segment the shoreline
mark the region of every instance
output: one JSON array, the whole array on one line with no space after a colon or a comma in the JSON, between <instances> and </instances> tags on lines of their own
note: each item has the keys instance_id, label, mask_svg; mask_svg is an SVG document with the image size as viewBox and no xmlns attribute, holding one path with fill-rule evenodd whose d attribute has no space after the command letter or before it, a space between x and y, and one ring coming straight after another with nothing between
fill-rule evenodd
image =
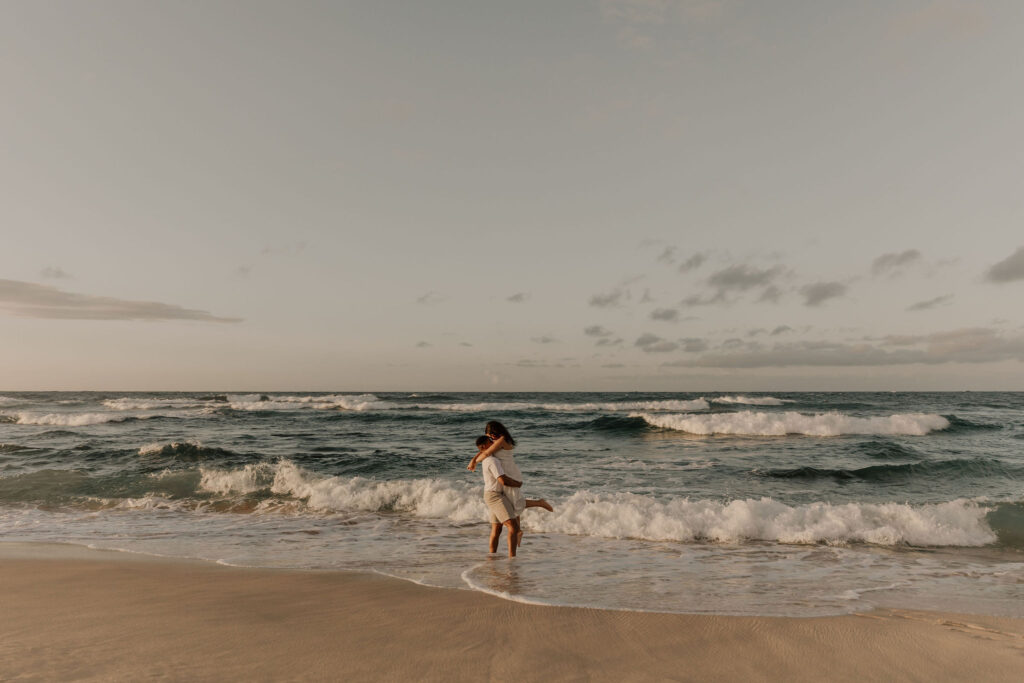
<instances>
[{"instance_id":1,"label":"shoreline","mask_svg":"<svg viewBox=\"0 0 1024 683\"><path fill-rule=\"evenodd\" d=\"M1024 619L890 609L832 617L751 617L653 613L525 604L474 591L430 587L378 574L324 570L248 569L195 560L91 549L82 546L14 542L0 545L0 676L28 680L228 679L279 680L383 679L442 680L574 679L793 680L936 679L1018 680L1024 663Z\"/></svg>"}]
</instances>

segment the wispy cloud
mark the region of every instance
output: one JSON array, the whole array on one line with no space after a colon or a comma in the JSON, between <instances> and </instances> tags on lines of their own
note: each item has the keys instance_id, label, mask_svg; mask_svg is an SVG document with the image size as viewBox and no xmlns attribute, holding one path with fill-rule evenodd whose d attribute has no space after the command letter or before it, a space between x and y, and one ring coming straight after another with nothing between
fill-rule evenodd
<instances>
[{"instance_id":1,"label":"wispy cloud","mask_svg":"<svg viewBox=\"0 0 1024 683\"><path fill-rule=\"evenodd\" d=\"M530 297L529 293L519 292L505 298L507 302L516 303L522 303L528 300Z\"/></svg>"},{"instance_id":2,"label":"wispy cloud","mask_svg":"<svg viewBox=\"0 0 1024 683\"><path fill-rule=\"evenodd\" d=\"M688 272L698 268L707 260L707 256L702 253L695 253L679 265L678 271L682 273Z\"/></svg>"},{"instance_id":3,"label":"wispy cloud","mask_svg":"<svg viewBox=\"0 0 1024 683\"><path fill-rule=\"evenodd\" d=\"M793 328L787 325L781 325L774 328L770 333L771 336L777 336L788 332L792 332Z\"/></svg>"},{"instance_id":4,"label":"wispy cloud","mask_svg":"<svg viewBox=\"0 0 1024 683\"><path fill-rule=\"evenodd\" d=\"M72 277L69 273L58 267L49 266L44 268L40 271L40 276L45 279L71 279Z\"/></svg>"},{"instance_id":5,"label":"wispy cloud","mask_svg":"<svg viewBox=\"0 0 1024 683\"><path fill-rule=\"evenodd\" d=\"M680 313L677 309L669 308L659 308L654 310L650 314L650 319L659 321L670 322L678 322Z\"/></svg>"},{"instance_id":6,"label":"wispy cloud","mask_svg":"<svg viewBox=\"0 0 1024 683\"><path fill-rule=\"evenodd\" d=\"M758 301L773 301L778 299L782 292L773 283L788 272L784 266L778 265L767 268L761 268L748 264L735 264L712 273L705 282L715 291L709 294L697 294L686 297L680 304L689 307L732 303L736 295L761 287L765 289Z\"/></svg>"},{"instance_id":7,"label":"wispy cloud","mask_svg":"<svg viewBox=\"0 0 1024 683\"><path fill-rule=\"evenodd\" d=\"M440 303L446 300L446 297L433 291L429 291L416 299L416 303L420 305L431 305Z\"/></svg>"},{"instance_id":8,"label":"wispy cloud","mask_svg":"<svg viewBox=\"0 0 1024 683\"><path fill-rule=\"evenodd\" d=\"M629 291L621 288L617 288L609 292L593 295L589 301L589 305L601 308L609 308L621 306L625 301L629 299Z\"/></svg>"},{"instance_id":9,"label":"wispy cloud","mask_svg":"<svg viewBox=\"0 0 1024 683\"><path fill-rule=\"evenodd\" d=\"M649 333L645 333L636 340L634 345L638 347L643 351L648 353L655 352L668 352L673 351L679 348L678 344L669 340L664 339L656 335Z\"/></svg>"},{"instance_id":10,"label":"wispy cloud","mask_svg":"<svg viewBox=\"0 0 1024 683\"><path fill-rule=\"evenodd\" d=\"M988 281L996 283L1004 283L1024 279L1024 245L1009 256L988 269L985 276Z\"/></svg>"},{"instance_id":11,"label":"wispy cloud","mask_svg":"<svg viewBox=\"0 0 1024 683\"><path fill-rule=\"evenodd\" d=\"M557 343L558 339L550 335L541 335L543 336L531 338L531 341L538 344L548 344Z\"/></svg>"},{"instance_id":12,"label":"wispy cloud","mask_svg":"<svg viewBox=\"0 0 1024 683\"><path fill-rule=\"evenodd\" d=\"M830 341L803 341L778 344L766 347L756 342L726 345L720 350L695 359L674 361L665 365L685 367L746 368L816 366L885 366L911 364L984 363L1012 360L1024 360L1024 336L1007 336L992 328L964 328L925 335L900 336L894 335L877 340L854 343Z\"/></svg>"},{"instance_id":13,"label":"wispy cloud","mask_svg":"<svg viewBox=\"0 0 1024 683\"><path fill-rule=\"evenodd\" d=\"M900 273L903 267L921 260L922 256L921 252L916 249L911 249L900 252L896 252L883 254L876 258L872 263L871 270L874 275L895 275Z\"/></svg>"},{"instance_id":14,"label":"wispy cloud","mask_svg":"<svg viewBox=\"0 0 1024 683\"><path fill-rule=\"evenodd\" d=\"M949 303L953 299L953 294L936 297L932 299L915 303L907 307L906 311L919 311L932 309Z\"/></svg>"},{"instance_id":15,"label":"wispy cloud","mask_svg":"<svg viewBox=\"0 0 1024 683\"><path fill-rule=\"evenodd\" d=\"M612 336L613 332L600 325L592 325L584 328L584 334L593 337L599 337L599 338Z\"/></svg>"},{"instance_id":16,"label":"wispy cloud","mask_svg":"<svg viewBox=\"0 0 1024 683\"><path fill-rule=\"evenodd\" d=\"M429 342L425 341L419 341L416 345L417 348L428 348L432 346Z\"/></svg>"},{"instance_id":17,"label":"wispy cloud","mask_svg":"<svg viewBox=\"0 0 1024 683\"><path fill-rule=\"evenodd\" d=\"M847 286L842 283L833 281L831 282L819 282L806 285L800 288L800 292L805 298L804 304L811 307L818 306L830 299L842 296L847 292Z\"/></svg>"},{"instance_id":18,"label":"wispy cloud","mask_svg":"<svg viewBox=\"0 0 1024 683\"><path fill-rule=\"evenodd\" d=\"M187 320L227 323L241 322L240 318L216 316L204 310L190 309L175 305L157 302L136 301L67 292L52 286L12 280L0 279L0 308L19 317L51 319L126 320L154 321Z\"/></svg>"}]
</instances>

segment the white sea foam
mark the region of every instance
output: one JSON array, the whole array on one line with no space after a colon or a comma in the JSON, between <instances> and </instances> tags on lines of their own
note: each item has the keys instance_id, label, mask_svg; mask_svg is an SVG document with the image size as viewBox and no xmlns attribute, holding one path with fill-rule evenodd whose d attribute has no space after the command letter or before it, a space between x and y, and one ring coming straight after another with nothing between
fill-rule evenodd
<instances>
[{"instance_id":1,"label":"white sea foam","mask_svg":"<svg viewBox=\"0 0 1024 683\"><path fill-rule=\"evenodd\" d=\"M225 495L231 493L248 493L269 487L273 482L276 469L282 466L265 463L247 465L241 469L228 469L200 468L201 474L199 489L207 492Z\"/></svg>"},{"instance_id":2,"label":"white sea foam","mask_svg":"<svg viewBox=\"0 0 1024 683\"><path fill-rule=\"evenodd\" d=\"M630 416L643 418L651 426L702 435L722 434L743 435L776 435L799 434L817 436L832 436L850 434L910 435L922 436L934 431L949 428L949 421L940 415L916 413L874 417L855 417L836 412L807 415L795 412L772 413L744 411L734 413L717 413L702 415L686 415L635 413Z\"/></svg>"},{"instance_id":3,"label":"white sea foam","mask_svg":"<svg viewBox=\"0 0 1024 683\"><path fill-rule=\"evenodd\" d=\"M205 402L201 402L191 399L176 399L170 398L150 399L127 397L105 400L101 403L106 407L116 410L126 411L133 410L148 410L164 408L182 408L201 407L207 404Z\"/></svg>"},{"instance_id":4,"label":"white sea foam","mask_svg":"<svg viewBox=\"0 0 1024 683\"><path fill-rule=\"evenodd\" d=\"M282 395L269 395L266 400L261 400L262 395L229 396L229 407L234 410L252 411L292 410L307 409L364 411L371 410L385 410L394 407L392 403L380 400L377 396L370 394L355 395L290 396Z\"/></svg>"},{"instance_id":5,"label":"white sea foam","mask_svg":"<svg viewBox=\"0 0 1024 683\"><path fill-rule=\"evenodd\" d=\"M13 397L0 396L0 405L16 403L20 402L20 400Z\"/></svg>"},{"instance_id":6,"label":"white sea foam","mask_svg":"<svg viewBox=\"0 0 1024 683\"><path fill-rule=\"evenodd\" d=\"M127 418L124 414L110 413L42 413L20 412L15 414L17 424L34 425L82 426L122 421Z\"/></svg>"},{"instance_id":7,"label":"white sea foam","mask_svg":"<svg viewBox=\"0 0 1024 683\"><path fill-rule=\"evenodd\" d=\"M710 399L712 403L727 404L739 404L752 405L775 406L793 402L795 401L767 396L768 397L753 397L742 395L737 395L733 396L723 396Z\"/></svg>"},{"instance_id":8,"label":"white sea foam","mask_svg":"<svg viewBox=\"0 0 1024 683\"><path fill-rule=\"evenodd\" d=\"M529 531L611 538L632 538L648 540L739 542L751 540L804 544L857 542L889 546L903 544L923 546L982 546L997 540L986 520L987 509L976 502L962 499L940 504L861 503L833 504L821 502L792 506L768 498L737 500L730 502L681 498L666 500L628 493L606 494L583 491L555 504L555 513L527 512L523 524ZM240 469L223 470L203 469L200 489L222 495L246 493L269 487L274 494L301 500L314 512L361 511L409 514L421 518L443 519L457 524L482 521L487 517L478 485L432 479L379 481L360 477L319 476L285 460L272 464L250 465Z\"/></svg>"},{"instance_id":9,"label":"white sea foam","mask_svg":"<svg viewBox=\"0 0 1024 683\"><path fill-rule=\"evenodd\" d=\"M833 504L819 502L792 507L768 498L737 500L727 503L705 500L675 499L664 503L649 497L623 493L598 495L581 491L556 506L556 514L529 516L527 528L538 531L619 538L685 541L701 539L723 542L738 542L746 540L775 541L785 543L840 543L859 542L881 545L907 544L925 546L981 546L994 542L996 537L985 521L986 509L974 502L962 499L940 504L914 506L896 503L873 504L865 503Z\"/></svg>"},{"instance_id":10,"label":"white sea foam","mask_svg":"<svg viewBox=\"0 0 1024 683\"><path fill-rule=\"evenodd\" d=\"M496 413L510 411L545 410L559 412L645 411L693 411L708 410L710 406L704 397L692 400L672 400L621 402L577 403L496 402L435 404L415 404L411 406L418 409L462 412L489 412Z\"/></svg>"}]
</instances>

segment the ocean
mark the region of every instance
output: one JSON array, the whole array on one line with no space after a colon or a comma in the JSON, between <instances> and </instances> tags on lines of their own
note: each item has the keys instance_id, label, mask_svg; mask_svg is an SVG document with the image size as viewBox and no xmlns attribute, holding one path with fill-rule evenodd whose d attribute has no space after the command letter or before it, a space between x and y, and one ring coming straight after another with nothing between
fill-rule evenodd
<instances>
[{"instance_id":1,"label":"ocean","mask_svg":"<svg viewBox=\"0 0 1024 683\"><path fill-rule=\"evenodd\" d=\"M428 585L481 591L524 602L660 612L810 616L898 607L1024 617L1024 393L313 393L6 393L0 396L0 542L54 542L243 566L377 572ZM513 434L526 497L545 497L556 510L529 509L523 516L524 541L517 558L489 554L481 475L464 469L488 420L501 420Z\"/></svg>"}]
</instances>

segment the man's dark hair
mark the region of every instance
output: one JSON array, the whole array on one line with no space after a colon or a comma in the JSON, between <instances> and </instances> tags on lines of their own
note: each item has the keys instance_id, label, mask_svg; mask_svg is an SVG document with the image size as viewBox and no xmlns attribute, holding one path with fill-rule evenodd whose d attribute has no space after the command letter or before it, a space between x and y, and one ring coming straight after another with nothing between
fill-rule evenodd
<instances>
[{"instance_id":1,"label":"man's dark hair","mask_svg":"<svg viewBox=\"0 0 1024 683\"><path fill-rule=\"evenodd\" d=\"M492 443L492 439L486 435L482 435L477 438L475 442L477 447L483 447L488 446Z\"/></svg>"}]
</instances>

